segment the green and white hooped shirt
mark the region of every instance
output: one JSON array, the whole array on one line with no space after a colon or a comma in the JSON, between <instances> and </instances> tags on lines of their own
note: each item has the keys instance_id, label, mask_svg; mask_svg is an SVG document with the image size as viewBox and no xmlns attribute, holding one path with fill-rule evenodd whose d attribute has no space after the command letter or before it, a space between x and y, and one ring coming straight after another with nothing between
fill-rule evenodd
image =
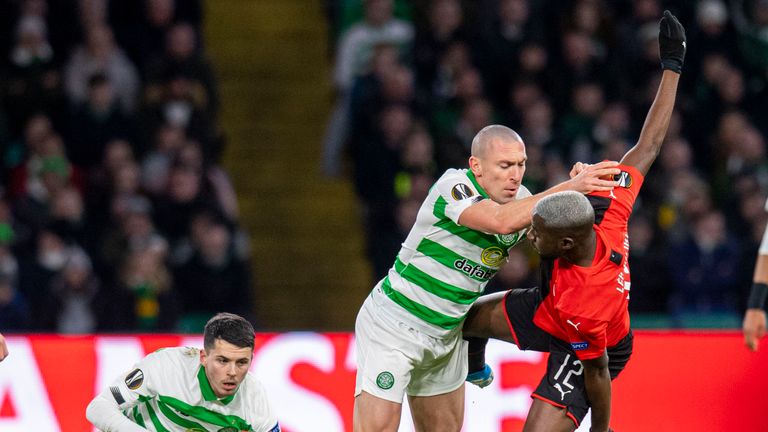
<instances>
[{"instance_id":1,"label":"green and white hooped shirt","mask_svg":"<svg viewBox=\"0 0 768 432\"><path fill-rule=\"evenodd\" d=\"M386 312L403 322L408 323L429 335L441 337L454 333L460 326L470 306L483 292L486 285L507 259L509 249L524 239L527 228L507 235L494 235L481 232L459 225L458 221L461 214L465 209L488 196L478 183L470 170L448 169L433 186L418 213L417 219L387 276L377 285L372 294L377 302L386 306ZM531 195L527 188L521 186L515 198L520 199ZM384 300L385 295L391 302Z\"/></svg>"},{"instance_id":2,"label":"green and white hooped shirt","mask_svg":"<svg viewBox=\"0 0 768 432\"><path fill-rule=\"evenodd\" d=\"M222 398L216 397L199 361L201 351L197 348L178 347L158 350L137 363L131 370L114 381L100 396L114 400L123 414L136 424L148 430L157 432L172 431L188 432L195 431L237 432L241 431L272 432L281 431L267 399L265 390L262 385L252 374L248 373L235 394Z\"/></svg>"}]
</instances>

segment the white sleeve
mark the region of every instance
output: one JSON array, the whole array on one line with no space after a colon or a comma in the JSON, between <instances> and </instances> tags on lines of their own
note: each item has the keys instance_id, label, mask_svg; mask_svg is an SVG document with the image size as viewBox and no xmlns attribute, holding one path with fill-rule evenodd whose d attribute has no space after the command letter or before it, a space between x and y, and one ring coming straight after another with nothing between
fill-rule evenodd
<instances>
[{"instance_id":1,"label":"white sleeve","mask_svg":"<svg viewBox=\"0 0 768 432\"><path fill-rule=\"evenodd\" d=\"M103 431L139 431L146 430L133 423L122 412L131 408L140 402L140 397L153 397L157 394L155 385L163 379L163 370L167 372L168 368L162 368L163 364L168 362L168 354L160 350L149 355L137 363L129 370L117 377L111 384L92 400L87 409L86 416L90 422Z\"/></svg>"},{"instance_id":2,"label":"white sleeve","mask_svg":"<svg viewBox=\"0 0 768 432\"><path fill-rule=\"evenodd\" d=\"M269 402L265 388L257 378L249 374L247 379L251 380L249 387L249 394L250 405L248 409L251 415L254 420L252 426L254 432L280 432L281 430L276 417Z\"/></svg>"},{"instance_id":3,"label":"white sleeve","mask_svg":"<svg viewBox=\"0 0 768 432\"><path fill-rule=\"evenodd\" d=\"M95 427L103 431L114 432L145 432L146 430L126 417L122 412L109 390L107 389L95 397L89 404L86 410L86 417Z\"/></svg>"},{"instance_id":4,"label":"white sleeve","mask_svg":"<svg viewBox=\"0 0 768 432\"><path fill-rule=\"evenodd\" d=\"M446 201L445 211L445 215L457 224L461 213L467 208L483 199L473 184L466 175L462 171L450 169L436 182L435 187L440 195Z\"/></svg>"}]
</instances>

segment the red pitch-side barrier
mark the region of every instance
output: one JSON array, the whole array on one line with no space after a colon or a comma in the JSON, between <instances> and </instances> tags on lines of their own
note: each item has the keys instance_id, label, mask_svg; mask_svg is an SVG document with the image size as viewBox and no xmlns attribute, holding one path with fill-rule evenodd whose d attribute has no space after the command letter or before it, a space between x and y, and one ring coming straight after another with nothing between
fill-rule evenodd
<instances>
[{"instance_id":1,"label":"red pitch-side barrier","mask_svg":"<svg viewBox=\"0 0 768 432\"><path fill-rule=\"evenodd\" d=\"M735 332L701 333L637 331L635 342L635 352L626 370L614 383L612 425L617 432L648 431L768 431L768 418L764 409L768 403L768 339L760 353L750 353L743 345L741 335ZM0 364L0 432L26 431L77 432L93 430L84 418L85 407L96 392L146 354L160 347L183 345L202 346L200 336L162 335L68 337L44 335L8 336L11 356ZM355 366L353 338L350 333L299 333L259 334L252 369L266 385L283 429L288 432L351 431ZM488 361L496 372L496 382L482 390L468 385L464 432L520 431L530 403L530 393L542 375L546 357L540 353L522 352L507 343L490 343L487 353ZM412 431L406 412L401 431ZM589 428L586 421L580 430Z\"/></svg>"}]
</instances>

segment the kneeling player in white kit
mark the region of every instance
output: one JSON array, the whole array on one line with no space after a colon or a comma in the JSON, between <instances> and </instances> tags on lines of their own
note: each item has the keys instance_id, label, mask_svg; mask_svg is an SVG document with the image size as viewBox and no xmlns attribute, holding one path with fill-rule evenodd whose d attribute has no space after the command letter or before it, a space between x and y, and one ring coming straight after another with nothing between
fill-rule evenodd
<instances>
[{"instance_id":1,"label":"kneeling player in white kit","mask_svg":"<svg viewBox=\"0 0 768 432\"><path fill-rule=\"evenodd\" d=\"M147 356L96 396L87 408L86 415L89 421L104 432L158 431L233 432L243 431L266 432L279 432L280 428L267 400L266 393L260 382L248 371L252 361L254 345L254 329L248 321L236 314L220 313L209 320L204 329L204 349L182 347L161 349Z\"/></svg>"}]
</instances>

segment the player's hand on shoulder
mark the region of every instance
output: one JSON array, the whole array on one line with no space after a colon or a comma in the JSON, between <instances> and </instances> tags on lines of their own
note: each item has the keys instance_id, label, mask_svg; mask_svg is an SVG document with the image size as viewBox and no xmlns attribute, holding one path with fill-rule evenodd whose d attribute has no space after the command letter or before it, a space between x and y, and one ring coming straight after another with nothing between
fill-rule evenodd
<instances>
[{"instance_id":1,"label":"player's hand on shoulder","mask_svg":"<svg viewBox=\"0 0 768 432\"><path fill-rule=\"evenodd\" d=\"M752 351L757 351L759 345L759 341L766 333L766 312L761 309L751 309L747 309L743 323L743 333L746 346Z\"/></svg>"},{"instance_id":2,"label":"player's hand on shoulder","mask_svg":"<svg viewBox=\"0 0 768 432\"><path fill-rule=\"evenodd\" d=\"M481 388L483 388L491 384L494 379L494 375L492 369L486 364L483 369L475 372L469 373L467 376L466 381L471 383Z\"/></svg>"},{"instance_id":3,"label":"player's hand on shoulder","mask_svg":"<svg viewBox=\"0 0 768 432\"><path fill-rule=\"evenodd\" d=\"M612 177L621 173L621 171L618 167L619 163L615 161L603 161L595 164L588 164L578 163L571 169L571 174L574 174L570 181L572 190L583 193L588 193L598 191L609 191L618 184Z\"/></svg>"},{"instance_id":4,"label":"player's hand on shoulder","mask_svg":"<svg viewBox=\"0 0 768 432\"><path fill-rule=\"evenodd\" d=\"M569 174L569 178L573 178L581 172L591 164L589 164L580 162L576 162L572 167L572 168Z\"/></svg>"}]
</instances>

